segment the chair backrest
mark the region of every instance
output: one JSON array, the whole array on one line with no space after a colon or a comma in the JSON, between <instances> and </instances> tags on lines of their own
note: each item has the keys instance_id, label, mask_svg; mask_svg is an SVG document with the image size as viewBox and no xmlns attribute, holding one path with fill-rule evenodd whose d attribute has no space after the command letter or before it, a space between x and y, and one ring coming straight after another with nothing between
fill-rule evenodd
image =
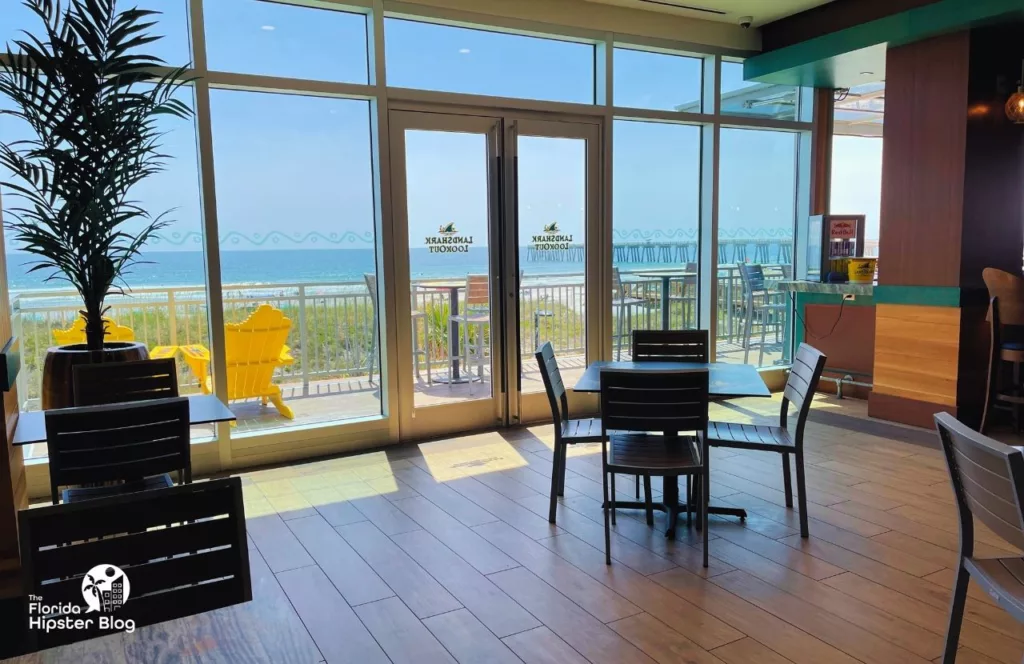
<instances>
[{"instance_id":1,"label":"chair backrest","mask_svg":"<svg viewBox=\"0 0 1024 664\"><path fill-rule=\"evenodd\" d=\"M556 425L556 432L560 431L556 423L569 419L568 402L565 388L551 343L545 341L534 354L536 358L552 412L553 421Z\"/></svg>"},{"instance_id":2,"label":"chair backrest","mask_svg":"<svg viewBox=\"0 0 1024 664\"><path fill-rule=\"evenodd\" d=\"M364 278L366 286L368 290L372 306L376 309L377 293L377 278L375 274L369 273L364 273Z\"/></svg>"},{"instance_id":3,"label":"chair backrest","mask_svg":"<svg viewBox=\"0 0 1024 664\"><path fill-rule=\"evenodd\" d=\"M708 419L709 372L705 369L673 372L614 371L608 370L601 372L601 414L603 431L666 432L683 432L706 431Z\"/></svg>"},{"instance_id":4,"label":"chair backrest","mask_svg":"<svg viewBox=\"0 0 1024 664\"><path fill-rule=\"evenodd\" d=\"M41 596L45 605L69 603L81 607L83 581L95 566L115 566L122 570L128 584L118 584L119 577L96 579L101 602L117 600L107 593L120 587L128 590L126 603L113 614L114 619L132 619L138 627L250 601L252 597L245 521L240 478L233 477L63 505L24 510L18 514L22 571L27 593ZM33 650L99 636L124 629L101 630L95 619L90 630L28 630L29 647Z\"/></svg>"},{"instance_id":5,"label":"chair backrest","mask_svg":"<svg viewBox=\"0 0 1024 664\"><path fill-rule=\"evenodd\" d=\"M487 306L489 302L490 290L490 285L488 275L467 275L466 292L464 302L467 307L474 307Z\"/></svg>"},{"instance_id":6,"label":"chair backrest","mask_svg":"<svg viewBox=\"0 0 1024 664\"><path fill-rule=\"evenodd\" d=\"M623 289L619 267L612 267L612 290L613 298L617 297L621 298L625 296Z\"/></svg>"},{"instance_id":7,"label":"chair backrest","mask_svg":"<svg viewBox=\"0 0 1024 664\"><path fill-rule=\"evenodd\" d=\"M84 317L78 316L67 330L53 329L53 335L56 345L63 345L86 343L85 322ZM135 341L133 329L119 324L111 318L103 317L104 329L104 337L106 341L119 342Z\"/></svg>"},{"instance_id":8,"label":"chair backrest","mask_svg":"<svg viewBox=\"0 0 1024 664\"><path fill-rule=\"evenodd\" d=\"M1024 499L1024 457L1020 449L1008 446L972 430L947 413L938 413L935 417L958 507L961 537L961 553L965 556L973 556L973 518L977 518L995 533L1017 548L1024 549L1024 518L1021 511Z\"/></svg>"},{"instance_id":9,"label":"chair backrest","mask_svg":"<svg viewBox=\"0 0 1024 664\"><path fill-rule=\"evenodd\" d=\"M983 270L982 276L988 290L989 298L998 298L998 302L1000 321L1002 325L1017 326L1024 326L1024 279L1016 275L994 268L987 268ZM991 321L991 314L988 319Z\"/></svg>"},{"instance_id":10,"label":"chair backrest","mask_svg":"<svg viewBox=\"0 0 1024 664\"><path fill-rule=\"evenodd\" d=\"M74 406L88 406L175 397L179 395L176 366L174 358L78 365L73 368Z\"/></svg>"},{"instance_id":11,"label":"chair backrest","mask_svg":"<svg viewBox=\"0 0 1024 664\"><path fill-rule=\"evenodd\" d=\"M638 362L650 361L707 363L709 356L708 330L634 330L632 338L632 360Z\"/></svg>"},{"instance_id":12,"label":"chair backrest","mask_svg":"<svg viewBox=\"0 0 1024 664\"><path fill-rule=\"evenodd\" d=\"M267 304L262 304L241 323L225 325L225 354L228 373L229 398L239 398L261 393L272 381L274 372L281 363L281 352L287 341L291 328L291 320L285 317L282 311Z\"/></svg>"},{"instance_id":13,"label":"chair backrest","mask_svg":"<svg viewBox=\"0 0 1024 664\"><path fill-rule=\"evenodd\" d=\"M786 428L790 402L796 407L798 413L795 440L796 446L802 446L804 429L812 401L827 360L827 356L815 348L805 343L801 343L794 357L783 395L780 418L781 427Z\"/></svg>"},{"instance_id":14,"label":"chair backrest","mask_svg":"<svg viewBox=\"0 0 1024 664\"><path fill-rule=\"evenodd\" d=\"M52 503L59 503L59 486L138 479L178 470L184 482L191 482L189 423L189 403L186 396L130 403L58 409L45 412Z\"/></svg>"},{"instance_id":15,"label":"chair backrest","mask_svg":"<svg viewBox=\"0 0 1024 664\"><path fill-rule=\"evenodd\" d=\"M762 265L741 263L739 266L739 270L746 294L750 295L756 292L760 292L765 290L765 279Z\"/></svg>"}]
</instances>

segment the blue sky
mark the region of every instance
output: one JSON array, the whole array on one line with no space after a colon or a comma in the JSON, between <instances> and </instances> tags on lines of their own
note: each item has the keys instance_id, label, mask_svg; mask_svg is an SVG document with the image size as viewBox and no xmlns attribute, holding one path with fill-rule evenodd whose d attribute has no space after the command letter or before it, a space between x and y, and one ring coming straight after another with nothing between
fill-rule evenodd
<instances>
[{"instance_id":1,"label":"blue sky","mask_svg":"<svg viewBox=\"0 0 1024 664\"><path fill-rule=\"evenodd\" d=\"M276 231L301 236L372 232L373 197L370 170L369 103L362 101L215 90L211 97L218 213L222 237L263 237ZM587 45L386 19L387 83L395 86L586 103L593 102L593 48ZM358 83L367 83L365 17L250 0L207 0L205 7L209 66L214 70ZM618 120L614 132L614 219L616 232L696 230L698 214L700 131L697 127ZM720 226L724 233L789 227L793 217L795 140L793 134L729 129L721 133ZM486 221L481 136L419 134L408 138L410 244L416 246L441 223L453 221L470 230ZM567 232L582 233L583 153L579 141L524 139L520 146L520 212L523 238L554 220ZM697 59L617 49L615 56L615 105L662 109L693 103L699 98L701 67ZM175 225L165 233L195 250L201 225L195 134L191 122L170 122L165 148L176 157L166 172L138 187L137 198L154 211L174 208ZM836 144L833 211L869 214L869 236L876 234L881 140L838 138ZM149 49L175 66L189 61L186 0L134 0L139 6L162 10L160 31L166 38ZM34 22L18 0L0 0L0 41L6 41ZM723 90L744 87L739 65L723 67ZM18 135L10 120L0 119L0 140ZM249 241L223 243L223 250L254 248Z\"/></svg>"}]
</instances>

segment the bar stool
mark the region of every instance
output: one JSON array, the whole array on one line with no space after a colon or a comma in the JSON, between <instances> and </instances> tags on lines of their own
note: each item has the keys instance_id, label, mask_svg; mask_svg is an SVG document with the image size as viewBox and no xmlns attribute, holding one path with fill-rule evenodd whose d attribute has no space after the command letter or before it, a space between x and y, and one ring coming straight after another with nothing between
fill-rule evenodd
<instances>
[{"instance_id":1,"label":"bar stool","mask_svg":"<svg viewBox=\"0 0 1024 664\"><path fill-rule=\"evenodd\" d=\"M980 430L983 434L989 422L991 412L994 407L1008 408L1012 413L1014 428L1019 432L1021 406L1024 402L1024 386L1021 381L1021 366L1024 362L1024 280L1013 274L993 268L986 268L983 272L983 279L988 290L990 304L987 319L990 324L991 335L989 365L985 404ZM1011 383L1007 384L1005 378L1006 364L1010 364Z\"/></svg>"}]
</instances>

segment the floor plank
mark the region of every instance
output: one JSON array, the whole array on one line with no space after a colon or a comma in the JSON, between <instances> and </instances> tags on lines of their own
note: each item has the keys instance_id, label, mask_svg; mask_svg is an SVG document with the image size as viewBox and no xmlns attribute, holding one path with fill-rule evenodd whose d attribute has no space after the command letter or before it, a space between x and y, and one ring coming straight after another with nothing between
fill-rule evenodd
<instances>
[{"instance_id":1,"label":"floor plank","mask_svg":"<svg viewBox=\"0 0 1024 664\"><path fill-rule=\"evenodd\" d=\"M391 589L413 612L419 619L461 608L461 604L399 547L371 523L363 522L340 527L338 531L345 540L370 566Z\"/></svg>"},{"instance_id":2,"label":"floor plank","mask_svg":"<svg viewBox=\"0 0 1024 664\"><path fill-rule=\"evenodd\" d=\"M416 522L460 556L482 574L488 574L513 568L517 565L513 560L469 528L426 499L420 497L399 501L395 504Z\"/></svg>"},{"instance_id":3,"label":"floor plank","mask_svg":"<svg viewBox=\"0 0 1024 664\"><path fill-rule=\"evenodd\" d=\"M525 664L586 664L587 660L555 634L546 625L522 633L507 637L503 641Z\"/></svg>"},{"instance_id":4,"label":"floor plank","mask_svg":"<svg viewBox=\"0 0 1024 664\"><path fill-rule=\"evenodd\" d=\"M722 660L702 649L694 643L649 614L643 613L608 624L621 636L635 645L660 664L722 664Z\"/></svg>"},{"instance_id":5,"label":"floor plank","mask_svg":"<svg viewBox=\"0 0 1024 664\"><path fill-rule=\"evenodd\" d=\"M423 624L398 597L394 597L356 607L355 612L394 664L455 664L456 661Z\"/></svg>"},{"instance_id":6,"label":"floor plank","mask_svg":"<svg viewBox=\"0 0 1024 664\"><path fill-rule=\"evenodd\" d=\"M319 567L306 567L279 573L277 578L327 663L374 664L388 664L389 660L376 641Z\"/></svg>"},{"instance_id":7,"label":"floor plank","mask_svg":"<svg viewBox=\"0 0 1024 664\"><path fill-rule=\"evenodd\" d=\"M519 664L520 660L512 651L467 610L462 609L424 619L423 623L460 664L476 664L483 662L498 664Z\"/></svg>"},{"instance_id":8,"label":"floor plank","mask_svg":"<svg viewBox=\"0 0 1024 664\"><path fill-rule=\"evenodd\" d=\"M721 647L714 650L714 655L728 664L790 664L791 660L787 659L751 638L745 638Z\"/></svg>"},{"instance_id":9,"label":"floor plank","mask_svg":"<svg viewBox=\"0 0 1024 664\"><path fill-rule=\"evenodd\" d=\"M498 522L477 527L476 531L527 569L602 622L609 622L640 613L639 608L561 558L555 555L548 549L504 523Z\"/></svg>"},{"instance_id":10,"label":"floor plank","mask_svg":"<svg viewBox=\"0 0 1024 664\"><path fill-rule=\"evenodd\" d=\"M508 636L540 626L538 621L484 576L427 532L420 530L391 537L404 551L440 583L487 627L499 637Z\"/></svg>"},{"instance_id":11,"label":"floor plank","mask_svg":"<svg viewBox=\"0 0 1024 664\"><path fill-rule=\"evenodd\" d=\"M247 531L269 567L274 573L316 564L280 516L274 514L247 520Z\"/></svg>"},{"instance_id":12,"label":"floor plank","mask_svg":"<svg viewBox=\"0 0 1024 664\"><path fill-rule=\"evenodd\" d=\"M605 625L591 616L526 569L518 568L492 575L491 579L510 596L540 620L562 639L594 664L626 664L637 663L650 664L652 660Z\"/></svg>"},{"instance_id":13,"label":"floor plank","mask_svg":"<svg viewBox=\"0 0 1024 664\"><path fill-rule=\"evenodd\" d=\"M317 515L287 522L288 526L330 581L338 590L349 605L353 606L394 596L394 592L389 587L323 517Z\"/></svg>"}]
</instances>

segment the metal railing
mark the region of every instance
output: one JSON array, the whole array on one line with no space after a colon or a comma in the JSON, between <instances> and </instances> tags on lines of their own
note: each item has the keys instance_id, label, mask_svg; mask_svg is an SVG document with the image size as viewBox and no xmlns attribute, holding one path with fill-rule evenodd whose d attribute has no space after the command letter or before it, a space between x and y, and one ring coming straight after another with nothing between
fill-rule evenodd
<instances>
[{"instance_id":1,"label":"metal railing","mask_svg":"<svg viewBox=\"0 0 1024 664\"><path fill-rule=\"evenodd\" d=\"M316 381L366 376L381 365L374 356L375 305L364 282L266 284L262 285L236 284L224 286L225 322L239 322L264 302L280 309L293 321L288 341L295 363L279 370L278 383L292 385L290 396L310 395L310 385ZM564 274L526 274L520 288L520 343L523 356L531 356L537 344L550 340L559 354L582 354L585 350L586 296L583 272ZM207 306L204 286L137 288L126 295L109 297L109 318L133 329L136 339L149 347L200 344L209 346ZM17 382L24 409L37 407L41 384L41 373L47 349L53 345L53 330L68 328L80 314L75 291L24 291L13 294L12 311L15 333L21 340L22 368ZM424 280L412 283L413 330L420 353L414 359L417 376L429 364L432 371L446 371L449 364L450 292L420 287ZM628 344L628 330L661 326L661 283L639 278L624 270L622 274L625 294L642 302L630 312L625 334L614 342ZM736 340L743 326L736 322L742 311L743 291L737 271L726 268L719 271L719 340ZM673 281L671 294L671 327L696 327L696 279ZM184 363L179 361L179 382L183 392L198 391L198 378L189 374ZM614 316L628 315L616 310ZM485 325L482 334L491 334Z\"/></svg>"}]
</instances>

